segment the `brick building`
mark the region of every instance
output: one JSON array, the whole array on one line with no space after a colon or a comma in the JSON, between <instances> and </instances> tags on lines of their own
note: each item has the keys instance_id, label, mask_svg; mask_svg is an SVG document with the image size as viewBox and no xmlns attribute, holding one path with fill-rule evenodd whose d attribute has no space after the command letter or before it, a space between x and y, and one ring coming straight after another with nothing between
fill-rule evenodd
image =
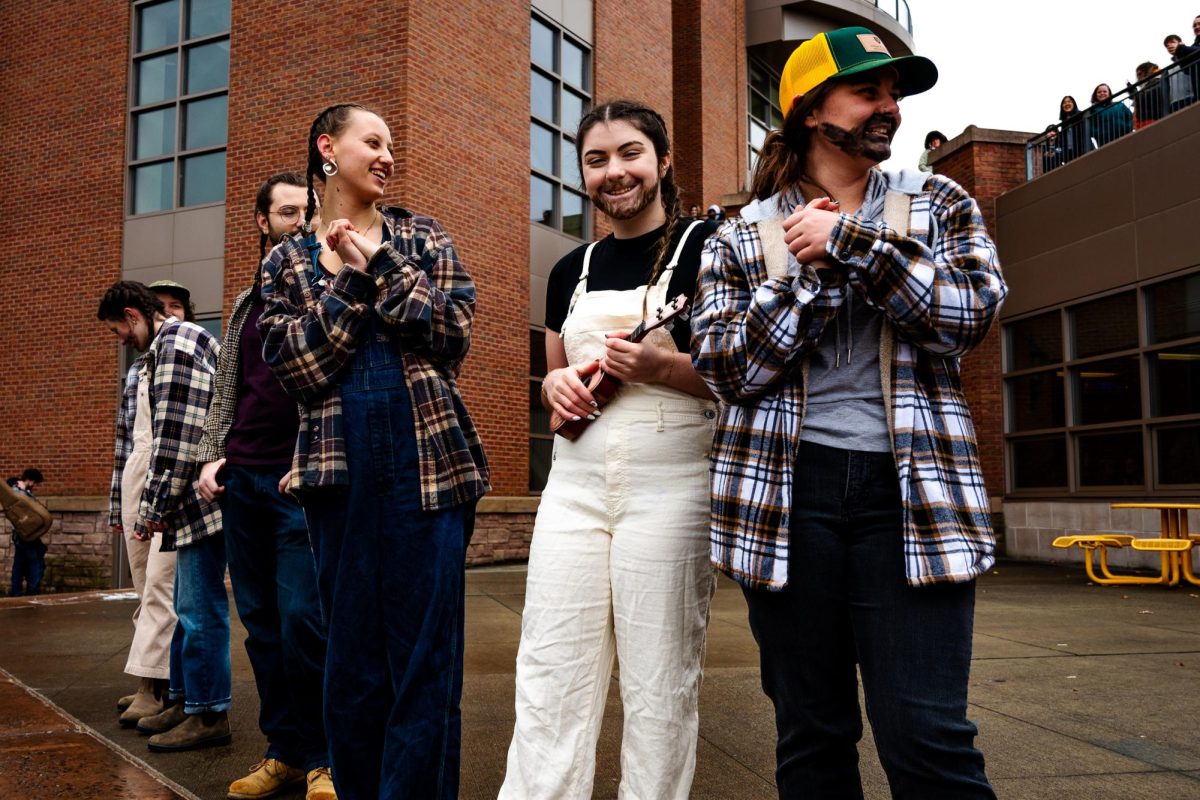
<instances>
[{"instance_id":1,"label":"brick building","mask_svg":"<svg viewBox=\"0 0 1200 800\"><path fill-rule=\"evenodd\" d=\"M572 139L574 123L589 104L619 97L639 98L657 108L671 124L684 205L740 204L758 144L780 120L774 97L778 71L796 43L847 23L869 25L896 54L913 51L912 22L904 2L883 4L891 14L864 0L590 0L346 3L339 0L128 0L104 3L66 0L51 4L0 4L0 27L10 32L1 59L0 126L18 148L0 163L0 178L10 189L12 226L20 242L13 267L0 273L0 347L6 355L0 470L38 466L49 479L41 489L57 518L49 540L47 587L65 590L120 581L120 554L106 529L113 418L126 358L94 315L99 297L114 280L172 278L190 287L202 322L219 335L235 294L248 285L258 260L252 194L270 172L303 169L308 125L321 107L351 100L376 108L392 128L397 164L387 200L440 218L480 289L477 328L461 385L492 459L495 489L483 502L471 555L475 562L523 556L548 460L550 437L537 399L545 277L560 255L608 229L579 190ZM0 569L9 565L8 536L0 537Z\"/></svg>"}]
</instances>

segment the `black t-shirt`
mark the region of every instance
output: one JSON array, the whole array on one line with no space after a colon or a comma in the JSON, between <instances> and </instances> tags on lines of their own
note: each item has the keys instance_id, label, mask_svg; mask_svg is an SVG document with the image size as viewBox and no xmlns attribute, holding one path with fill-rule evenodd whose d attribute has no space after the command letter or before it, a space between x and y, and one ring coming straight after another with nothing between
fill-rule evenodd
<instances>
[{"instance_id":1,"label":"black t-shirt","mask_svg":"<svg viewBox=\"0 0 1200 800\"><path fill-rule=\"evenodd\" d=\"M629 239L618 239L611 234L598 242L592 253L587 286L588 291L628 291L646 284L650 277L663 227ZM587 245L583 245L565 256L554 266L548 281L545 325L549 329L559 333L568 313L571 298L579 281ZM701 250L704 242L720 225L710 219L694 229L689 236L668 285L667 299L684 293L690 300L694 298ZM671 334L680 352L689 352L691 335L688 324L675 324ZM686 218L680 220L664 262L665 268L691 220Z\"/></svg>"}]
</instances>

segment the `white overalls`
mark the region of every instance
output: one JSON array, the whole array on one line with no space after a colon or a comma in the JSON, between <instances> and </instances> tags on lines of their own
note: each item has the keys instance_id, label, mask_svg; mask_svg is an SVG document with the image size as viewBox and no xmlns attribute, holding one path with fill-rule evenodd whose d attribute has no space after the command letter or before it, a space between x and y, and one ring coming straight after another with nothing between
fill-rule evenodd
<instances>
[{"instance_id":1,"label":"white overalls","mask_svg":"<svg viewBox=\"0 0 1200 800\"><path fill-rule=\"evenodd\" d=\"M709 453L715 427L715 404L659 384L624 384L577 441L555 438L553 463L536 518L531 547L516 679L516 723L500 799L513 800L592 798L596 748L615 656L618 660L624 717L619 798L654 800L687 798L693 777L698 727L698 704L708 607L714 584L709 558ZM661 307L690 227L655 285L627 291L585 291L593 243L588 250L562 333L569 365L577 367L604 355L604 333L631 330L643 319L643 311ZM670 333L658 328L644 340L673 353L678 352Z\"/></svg>"},{"instance_id":2,"label":"white overalls","mask_svg":"<svg viewBox=\"0 0 1200 800\"><path fill-rule=\"evenodd\" d=\"M123 529L134 587L140 602L133 616L135 630L125 670L126 674L147 678L169 679L169 651L177 619L173 602L176 552L161 552L162 533L147 541L136 540L134 536L140 501L146 484L153 443L153 425L149 396L152 376L144 363L138 374L137 402L131 439L132 446L121 475L121 509Z\"/></svg>"}]
</instances>

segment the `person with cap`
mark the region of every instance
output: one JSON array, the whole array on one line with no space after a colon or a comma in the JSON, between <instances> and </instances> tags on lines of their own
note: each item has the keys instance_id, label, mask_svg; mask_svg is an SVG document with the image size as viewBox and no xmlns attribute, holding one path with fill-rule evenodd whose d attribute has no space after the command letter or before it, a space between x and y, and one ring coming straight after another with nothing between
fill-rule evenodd
<instances>
[{"instance_id":1,"label":"person with cap","mask_svg":"<svg viewBox=\"0 0 1200 800\"><path fill-rule=\"evenodd\" d=\"M778 735L776 779L780 798L862 798L857 746L862 734L856 663L876 746L894 798L994 798L966 711L976 578L994 564L994 539L970 415L959 382L959 359L985 339L1007 291L978 205L963 188L941 174L880 171L901 119L898 98L929 90L938 78L934 64L921 56L894 57L872 31L856 26L819 34L796 48L783 69L780 88L783 128L768 135L752 180L754 201L710 239L704 253L693 325L693 364L723 404L712 452L712 557L717 567L742 585L759 654L763 689L774 703Z\"/></svg>"},{"instance_id":2,"label":"person with cap","mask_svg":"<svg viewBox=\"0 0 1200 800\"><path fill-rule=\"evenodd\" d=\"M193 323L196 321L194 305L191 301L189 289L174 280L162 279L148 284L148 288L155 292L164 305L164 311L167 316L173 316L180 320Z\"/></svg>"},{"instance_id":3,"label":"person with cap","mask_svg":"<svg viewBox=\"0 0 1200 800\"><path fill-rule=\"evenodd\" d=\"M201 465L199 490L203 498L221 504L230 578L239 616L247 632L245 644L260 701L259 726L268 741L263 758L230 785L228 796L237 800L254 800L271 796L293 783L307 782L306 800L335 800L322 709L326 632L319 601L315 566L303 510L294 497L284 493L299 424L298 408L262 359L262 340L257 325L265 307L261 294L261 274L256 271L252 282L233 302L225 343L218 360L214 391L196 456ZM269 177L257 191L254 217L260 231L260 264L268 246L298 232L307 206L305 178L285 171Z\"/></svg>"}]
</instances>

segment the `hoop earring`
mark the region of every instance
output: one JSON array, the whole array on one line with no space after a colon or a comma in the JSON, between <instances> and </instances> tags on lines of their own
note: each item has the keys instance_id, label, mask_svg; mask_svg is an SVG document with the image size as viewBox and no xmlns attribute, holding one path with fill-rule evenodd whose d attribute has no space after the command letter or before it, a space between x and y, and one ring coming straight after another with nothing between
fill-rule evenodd
<instances>
[{"instance_id":1,"label":"hoop earring","mask_svg":"<svg viewBox=\"0 0 1200 800\"><path fill-rule=\"evenodd\" d=\"M322 165L322 170L325 175L329 177L332 177L338 174L338 166L334 160L332 159Z\"/></svg>"}]
</instances>

